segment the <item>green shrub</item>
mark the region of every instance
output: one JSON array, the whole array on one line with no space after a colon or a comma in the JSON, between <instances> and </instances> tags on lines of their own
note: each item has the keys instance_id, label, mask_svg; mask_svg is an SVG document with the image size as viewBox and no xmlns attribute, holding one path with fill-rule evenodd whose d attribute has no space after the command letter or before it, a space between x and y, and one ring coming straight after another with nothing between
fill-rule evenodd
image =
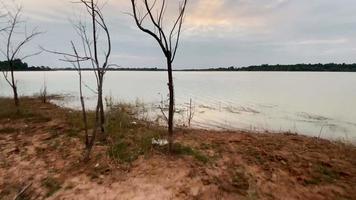
<instances>
[{"instance_id":1,"label":"green shrub","mask_svg":"<svg viewBox=\"0 0 356 200\"><path fill-rule=\"evenodd\" d=\"M137 159L139 155L130 149L128 144L124 142L119 142L109 147L109 156L112 158L120 161L129 163Z\"/></svg>"}]
</instances>

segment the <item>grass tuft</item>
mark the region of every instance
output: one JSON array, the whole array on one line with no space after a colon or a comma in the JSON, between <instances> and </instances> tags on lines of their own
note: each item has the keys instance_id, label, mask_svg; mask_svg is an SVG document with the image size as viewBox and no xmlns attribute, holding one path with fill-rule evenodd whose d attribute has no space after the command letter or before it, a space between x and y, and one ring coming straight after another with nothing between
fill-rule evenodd
<instances>
[{"instance_id":1,"label":"grass tuft","mask_svg":"<svg viewBox=\"0 0 356 200\"><path fill-rule=\"evenodd\" d=\"M61 186L59 182L55 179L51 177L46 178L43 182L43 186L46 187L47 191L47 192L46 196L49 197L53 195L55 193L60 189L61 189Z\"/></svg>"},{"instance_id":2,"label":"grass tuft","mask_svg":"<svg viewBox=\"0 0 356 200\"><path fill-rule=\"evenodd\" d=\"M0 134L3 134L14 133L18 130L17 129L10 127L5 127L0 129Z\"/></svg>"},{"instance_id":3,"label":"grass tuft","mask_svg":"<svg viewBox=\"0 0 356 200\"><path fill-rule=\"evenodd\" d=\"M338 172L332 169L332 167L321 163L319 163L315 165L312 170L312 174L311 178L304 181L305 184L308 185L318 185L324 183L333 183L340 178L340 176Z\"/></svg>"},{"instance_id":4,"label":"grass tuft","mask_svg":"<svg viewBox=\"0 0 356 200\"><path fill-rule=\"evenodd\" d=\"M107 115L106 131L110 137L111 141L113 141L108 150L108 155L112 158L121 162L130 163L137 159L139 156L143 155L145 156L151 153L153 149L152 139L157 139L161 138L165 134L165 130L160 127L154 127L150 126L150 123L137 119L139 112L135 106L128 104L120 103L122 104L116 104L110 103L110 106L108 106Z\"/></svg>"},{"instance_id":5,"label":"grass tuft","mask_svg":"<svg viewBox=\"0 0 356 200\"><path fill-rule=\"evenodd\" d=\"M139 155L138 154L137 152L133 151L130 149L128 144L124 142L117 142L117 143L109 147L109 155L110 157L123 162L128 163L129 163L137 159Z\"/></svg>"},{"instance_id":6,"label":"grass tuft","mask_svg":"<svg viewBox=\"0 0 356 200\"><path fill-rule=\"evenodd\" d=\"M249 187L249 182L247 177L243 171L239 170L235 170L232 177L232 185L238 190L237 192L241 194L246 196L250 186Z\"/></svg>"},{"instance_id":7,"label":"grass tuft","mask_svg":"<svg viewBox=\"0 0 356 200\"><path fill-rule=\"evenodd\" d=\"M186 155L194 157L197 160L205 164L209 162L209 158L203 154L199 151L192 148L188 146L183 145L178 143L175 143L173 147L173 153L175 153L177 155Z\"/></svg>"}]
</instances>

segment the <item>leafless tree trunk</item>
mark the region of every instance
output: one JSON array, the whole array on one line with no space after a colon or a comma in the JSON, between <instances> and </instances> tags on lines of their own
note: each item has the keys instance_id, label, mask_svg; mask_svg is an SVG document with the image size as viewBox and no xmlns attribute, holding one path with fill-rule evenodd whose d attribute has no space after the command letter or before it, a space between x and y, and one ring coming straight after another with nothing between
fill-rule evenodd
<instances>
[{"instance_id":1,"label":"leafless tree trunk","mask_svg":"<svg viewBox=\"0 0 356 200\"><path fill-rule=\"evenodd\" d=\"M73 42L71 42L72 47L74 54L69 56L69 54L61 53L57 53L64 55L65 59L65 61L72 63L73 67L77 70L79 79L78 78L79 84L79 92L81 107L83 124L84 124L85 142L84 159L82 159L86 162L90 160L90 155L95 142L99 121L99 103L97 104L95 112L95 120L93 129L91 135L89 133L88 120L87 113L83 91L83 86L81 62L87 60L79 56L78 52ZM73 60L73 55L74 57L75 60ZM72 58L68 58L68 56L70 57Z\"/></svg>"},{"instance_id":2,"label":"leafless tree trunk","mask_svg":"<svg viewBox=\"0 0 356 200\"><path fill-rule=\"evenodd\" d=\"M148 0L143 0L144 11L142 16L141 13L138 9L139 5L137 4L137 0L131 0L133 11L132 17L134 17L136 24L140 30L148 34L154 38L158 43L163 53L166 58L168 77L169 101L168 128L169 151L172 152L173 145L174 141L174 137L173 133L174 129L174 117L175 107L174 90L173 73L172 64L175 58L178 47L184 17L187 3L188 0L184 0L180 3L179 14L174 23L173 26L169 32L164 32L164 20L166 8L166 0L160 0L161 4L158 8L157 16L154 11L157 4L157 0L156 0L150 6ZM144 28L144 22L148 22L153 26L153 30L148 28Z\"/></svg>"},{"instance_id":3,"label":"leafless tree trunk","mask_svg":"<svg viewBox=\"0 0 356 200\"><path fill-rule=\"evenodd\" d=\"M48 52L62 55L65 57L64 61L72 63L78 71L79 77L79 88L82 111L82 115L85 128L85 145L84 160L87 161L90 159L90 155L99 131L102 133L102 138L106 140L105 127L105 116L103 100L103 91L104 77L107 69L114 64L109 64L109 60L111 52L111 39L109 30L107 26L100 8L93 0L79 0L85 7L91 17L92 33L92 39L88 33L87 28L82 22L74 26L81 39L84 55L80 55L76 47L72 41L71 43L74 54L70 53L64 53L46 50ZM87 61L91 64L96 80L96 84L97 104L95 110L95 120L91 135L89 135L87 114L85 104L82 87L82 82L81 63ZM99 58L98 51L99 39L98 28L105 33L105 38L107 43L103 62Z\"/></svg>"},{"instance_id":4,"label":"leafless tree trunk","mask_svg":"<svg viewBox=\"0 0 356 200\"><path fill-rule=\"evenodd\" d=\"M13 90L13 97L14 103L18 109L20 104L18 95L17 84L14 73L15 70L14 61L18 59L22 61L27 58L33 56L40 54L42 52L37 52L32 54L22 55L21 57L21 51L27 43L31 42L33 39L41 33L34 29L29 34L26 30L26 26L24 25L25 32L20 34L24 34L24 38L16 42L15 34L21 33L16 31L19 26L24 24L25 22L21 20L22 7L17 7L15 11L7 10L8 24L7 28L3 30L3 35L6 41L5 49L1 49L1 53L5 56L8 64L7 68L2 70L3 75L6 81Z\"/></svg>"},{"instance_id":5,"label":"leafless tree trunk","mask_svg":"<svg viewBox=\"0 0 356 200\"><path fill-rule=\"evenodd\" d=\"M100 129L102 134L105 134L105 130L104 126L105 122L105 116L103 102L103 90L104 76L106 71L106 67L105 65L101 67L99 62L98 55L97 44L98 46L97 35L97 16L102 19L102 24L100 24L106 33L109 42L108 47L108 55L110 55L111 48L110 35L102 16L99 8L95 4L93 0L89 2L87 1L81 0L91 12L92 21L93 41L94 58L95 64L97 68L98 80L98 101L100 116L99 115L100 125ZM106 63L107 64L107 59L104 64ZM106 139L106 136L102 137Z\"/></svg>"},{"instance_id":6,"label":"leafless tree trunk","mask_svg":"<svg viewBox=\"0 0 356 200\"><path fill-rule=\"evenodd\" d=\"M172 152L173 145L174 141L173 135L174 127L174 114L175 110L174 107L175 103L174 94L174 85L173 81L172 64L171 60L167 57L168 78L169 97L169 105L168 124L168 130L169 138L168 136L169 146L169 151Z\"/></svg>"},{"instance_id":7,"label":"leafless tree trunk","mask_svg":"<svg viewBox=\"0 0 356 200\"><path fill-rule=\"evenodd\" d=\"M82 77L82 73L81 66L79 58L80 58L75 46L73 42L71 42L73 50L75 54L76 58L76 66L74 63L73 65L77 70L78 71L79 79L79 92L81 105L82 111L82 118L84 126L85 136L85 144L84 161L89 161L91 152L95 141L97 129L98 119L98 107L97 105L96 111L96 115L95 126L93 129L92 135L91 136L89 135L88 124L87 114L83 92L82 81L83 83Z\"/></svg>"},{"instance_id":8,"label":"leafless tree trunk","mask_svg":"<svg viewBox=\"0 0 356 200\"><path fill-rule=\"evenodd\" d=\"M5 76L6 81L8 81L10 86L12 87L13 92L13 96L14 102L16 107L19 107L19 101L17 89L17 86L14 75L14 69L13 62L8 59L9 64L9 68L11 75L11 83L7 78L7 76ZM4 73L6 73L5 71Z\"/></svg>"}]
</instances>

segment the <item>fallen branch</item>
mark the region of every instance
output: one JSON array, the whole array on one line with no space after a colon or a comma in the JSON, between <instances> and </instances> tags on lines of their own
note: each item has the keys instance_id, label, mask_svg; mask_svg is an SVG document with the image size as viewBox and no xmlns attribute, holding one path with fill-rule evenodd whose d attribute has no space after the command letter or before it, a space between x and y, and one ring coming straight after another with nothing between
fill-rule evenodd
<instances>
[{"instance_id":1,"label":"fallen branch","mask_svg":"<svg viewBox=\"0 0 356 200\"><path fill-rule=\"evenodd\" d=\"M18 200L21 199L22 195L31 187L32 183L29 184L22 189L15 197L14 200Z\"/></svg>"}]
</instances>

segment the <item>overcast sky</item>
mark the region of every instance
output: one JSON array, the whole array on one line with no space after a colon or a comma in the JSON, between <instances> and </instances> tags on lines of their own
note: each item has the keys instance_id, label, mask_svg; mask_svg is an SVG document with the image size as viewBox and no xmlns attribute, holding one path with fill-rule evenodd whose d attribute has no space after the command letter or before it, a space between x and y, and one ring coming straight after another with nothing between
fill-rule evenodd
<instances>
[{"instance_id":1,"label":"overcast sky","mask_svg":"<svg viewBox=\"0 0 356 200\"><path fill-rule=\"evenodd\" d=\"M356 63L356 0L189 0L181 41L181 45L174 64L175 68L197 68L210 67L243 66L261 64L326 63L330 62L345 63ZM158 46L152 38L138 30L131 17L123 13L131 11L130 0L104 0L108 1L103 10L112 35L113 49L111 62L124 67L164 67L164 59ZM70 22L85 18L86 14L78 4L74 4L69 0L22 0L24 16L28 21L28 27L37 27L44 32L38 39L33 41L29 48L36 48L40 45L48 49L60 51L70 50L70 40L77 41L76 35ZM65 67L69 65L57 60L60 56L44 53L36 57L25 60L31 65L41 65L57 67ZM167 0L172 6L168 7L166 24L170 23L173 19L176 4L177 0Z\"/></svg>"}]
</instances>

